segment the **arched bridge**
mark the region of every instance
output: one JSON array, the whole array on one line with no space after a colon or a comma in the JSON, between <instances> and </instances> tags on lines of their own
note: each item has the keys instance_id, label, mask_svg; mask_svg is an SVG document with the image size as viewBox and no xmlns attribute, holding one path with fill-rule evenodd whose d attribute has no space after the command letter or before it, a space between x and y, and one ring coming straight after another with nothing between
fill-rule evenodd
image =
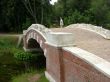
<instances>
[{"instance_id":1,"label":"arched bridge","mask_svg":"<svg viewBox=\"0 0 110 82\"><path fill-rule=\"evenodd\" d=\"M70 25L64 28L53 28L49 29L42 25L38 24L32 24L28 29L23 31L24 50L27 51L39 51L43 50L44 54L44 55L46 58L46 69L45 74L47 78L50 82L110 82L110 31L101 27L90 25L92 24L76 24Z\"/></svg>"}]
</instances>

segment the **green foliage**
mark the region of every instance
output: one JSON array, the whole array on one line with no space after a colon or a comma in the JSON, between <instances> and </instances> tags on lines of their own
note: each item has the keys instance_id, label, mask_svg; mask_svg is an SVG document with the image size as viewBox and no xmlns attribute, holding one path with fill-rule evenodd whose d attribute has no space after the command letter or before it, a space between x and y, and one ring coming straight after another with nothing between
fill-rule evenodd
<instances>
[{"instance_id":1,"label":"green foliage","mask_svg":"<svg viewBox=\"0 0 110 82\"><path fill-rule=\"evenodd\" d=\"M24 0L0 0L0 32L22 32L22 30L28 28L31 24L36 23L40 23L41 25L41 23L47 26L50 25L51 21L51 15L52 17L51 11L52 13L51 8L51 6L49 2L49 0L29 0L28 1L30 1L30 4L27 4L27 2L25 3L28 5L28 9L27 10L26 6L23 3L23 1L27 1L28 0ZM28 13L28 10L29 9L31 8L31 15L29 11ZM35 3L33 2L35 1Z\"/></svg>"},{"instance_id":2,"label":"green foliage","mask_svg":"<svg viewBox=\"0 0 110 82\"><path fill-rule=\"evenodd\" d=\"M10 0L6 1L8 0L4 0L0 2L1 9L0 10L1 14L0 25L0 31L9 32L10 31L17 32L22 30L21 25L23 22L24 20L25 22L25 18L27 16L23 14L26 14L25 8L24 8L22 3L21 5L21 1L17 0Z\"/></svg>"},{"instance_id":3,"label":"green foliage","mask_svg":"<svg viewBox=\"0 0 110 82\"><path fill-rule=\"evenodd\" d=\"M24 63L24 67L25 67L26 71L30 71L30 63L32 61L33 58L33 55L31 53L25 52L21 50L16 50L14 51L15 52L14 55L15 58L20 61L22 61ZM16 51L16 52L15 51Z\"/></svg>"},{"instance_id":4,"label":"green foliage","mask_svg":"<svg viewBox=\"0 0 110 82\"><path fill-rule=\"evenodd\" d=\"M32 60L33 56L31 53L25 52L21 50L22 51L19 50L18 49L14 55L15 58L21 61L25 61L28 62Z\"/></svg>"},{"instance_id":5,"label":"green foliage","mask_svg":"<svg viewBox=\"0 0 110 82\"><path fill-rule=\"evenodd\" d=\"M28 72L32 72L33 68L34 69L36 70L36 66L38 68L37 66L43 66L43 65L45 61L43 61L43 57L45 56L41 55L43 53L37 53L37 56L35 52L31 54L32 53L27 53L22 50L22 47L18 48L16 48L16 45L18 38L14 36L10 36L2 35L4 36L0 36L0 82L13 82L10 80L14 78L11 77L14 77L19 74L19 75L25 72L25 73ZM26 79L24 78L19 79L18 77L18 81L15 77L15 80L13 81L17 82L15 81L19 82L23 82L21 80L23 80L23 81L24 82L26 81L22 79ZM37 71L37 73L41 73L46 69L43 69L39 68ZM30 65L29 69L25 69L24 61L29 67ZM16 59L14 55L15 55L15 53L18 59ZM27 59L26 57L25 59L25 55L28 55ZM20 52L20 56L19 54ZM21 57L18 57L19 56ZM36 65L37 64L39 65Z\"/></svg>"},{"instance_id":6,"label":"green foliage","mask_svg":"<svg viewBox=\"0 0 110 82\"><path fill-rule=\"evenodd\" d=\"M21 75L15 76L12 78L12 82L29 82L28 79L28 77L32 75L33 74L30 74L26 73Z\"/></svg>"},{"instance_id":7,"label":"green foliage","mask_svg":"<svg viewBox=\"0 0 110 82\"><path fill-rule=\"evenodd\" d=\"M23 63L16 60L15 59L13 56L13 50L15 45L16 47L17 39L16 37L6 36L0 36L0 82L9 82L10 81L12 76L16 75L25 70L24 69Z\"/></svg>"},{"instance_id":8,"label":"green foliage","mask_svg":"<svg viewBox=\"0 0 110 82\"><path fill-rule=\"evenodd\" d=\"M90 19L90 17L89 16L85 16L78 11L76 10L69 16L64 18L64 21L66 25L72 24L75 23L82 23L83 22L88 23Z\"/></svg>"},{"instance_id":9,"label":"green foliage","mask_svg":"<svg viewBox=\"0 0 110 82\"><path fill-rule=\"evenodd\" d=\"M29 18L26 18L26 20L24 24L23 22L22 29L27 29L31 24L31 22Z\"/></svg>"},{"instance_id":10,"label":"green foliage","mask_svg":"<svg viewBox=\"0 0 110 82\"><path fill-rule=\"evenodd\" d=\"M64 20L65 25L71 24L74 23L90 23L95 25L104 26L102 27L110 29L110 1L106 0L58 0L58 4L57 2L53 7L56 18L60 17L58 18L62 17Z\"/></svg>"},{"instance_id":11,"label":"green foliage","mask_svg":"<svg viewBox=\"0 0 110 82\"><path fill-rule=\"evenodd\" d=\"M109 13L110 7L107 5L106 0L96 0L97 1L92 1L90 11L93 17L94 24L95 24L105 27L105 28L109 26L108 25L110 22L110 16L109 18L110 14ZM98 1L99 3L96 2Z\"/></svg>"},{"instance_id":12,"label":"green foliage","mask_svg":"<svg viewBox=\"0 0 110 82\"><path fill-rule=\"evenodd\" d=\"M11 82L29 82L28 78L29 80L29 77L31 77L37 73L34 69L33 71L32 71L28 73L24 73L13 77Z\"/></svg>"},{"instance_id":13,"label":"green foliage","mask_svg":"<svg viewBox=\"0 0 110 82\"><path fill-rule=\"evenodd\" d=\"M48 27L52 25L52 22L54 25L58 25L59 23L59 18L61 17L63 18L66 25L74 23L90 23L95 25L104 26L102 27L110 29L110 1L108 0L59 0L57 1L59 2L52 6L49 2L51 0L28 0L29 1L28 3L27 1L27 0L5 0L1 0L0 3L0 17L1 15L0 22L0 31L3 32L22 32L23 29L27 29L32 23L39 23L44 25ZM22 3L25 2L25 5ZM27 3L27 7L25 6ZM31 3L29 5L29 2ZM29 11L30 9L31 13Z\"/></svg>"},{"instance_id":14,"label":"green foliage","mask_svg":"<svg viewBox=\"0 0 110 82\"><path fill-rule=\"evenodd\" d=\"M6 36L0 36L0 48L6 48L10 49L10 47L14 47L17 43L18 38L13 36L12 37L8 35Z\"/></svg>"},{"instance_id":15,"label":"green foliage","mask_svg":"<svg viewBox=\"0 0 110 82\"><path fill-rule=\"evenodd\" d=\"M37 74L40 75L38 77L41 76L39 79L38 78L36 82L50 82L46 78L44 74L42 74L44 72L42 71L41 75L40 73L34 70L32 72L29 72L29 73L24 73L20 75L15 76L12 78L12 82L29 82L29 78L33 77L35 75ZM37 77L36 78L37 78Z\"/></svg>"}]
</instances>

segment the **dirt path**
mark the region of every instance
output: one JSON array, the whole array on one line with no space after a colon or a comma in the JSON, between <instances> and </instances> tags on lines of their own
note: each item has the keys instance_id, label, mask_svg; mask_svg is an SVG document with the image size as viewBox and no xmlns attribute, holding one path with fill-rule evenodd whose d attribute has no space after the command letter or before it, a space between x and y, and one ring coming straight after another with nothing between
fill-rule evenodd
<instances>
[{"instance_id":1,"label":"dirt path","mask_svg":"<svg viewBox=\"0 0 110 82\"><path fill-rule=\"evenodd\" d=\"M16 36L18 37L23 34L8 34L0 33L0 36Z\"/></svg>"},{"instance_id":2,"label":"dirt path","mask_svg":"<svg viewBox=\"0 0 110 82\"><path fill-rule=\"evenodd\" d=\"M36 74L28 78L29 82L37 82L41 76L40 74Z\"/></svg>"}]
</instances>

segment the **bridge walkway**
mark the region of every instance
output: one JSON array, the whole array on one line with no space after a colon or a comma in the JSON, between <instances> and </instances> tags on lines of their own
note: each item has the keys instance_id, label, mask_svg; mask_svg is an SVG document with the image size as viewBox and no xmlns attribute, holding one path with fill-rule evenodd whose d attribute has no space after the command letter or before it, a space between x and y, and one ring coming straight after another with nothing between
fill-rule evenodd
<instances>
[{"instance_id":1,"label":"bridge walkway","mask_svg":"<svg viewBox=\"0 0 110 82\"><path fill-rule=\"evenodd\" d=\"M85 50L98 56L110 62L110 40L105 39L105 38L98 34L94 32L79 28L52 28L51 30L54 32L70 32L74 34L74 36L73 36L75 40L76 41L72 41L75 42L76 46L77 47L78 47Z\"/></svg>"}]
</instances>

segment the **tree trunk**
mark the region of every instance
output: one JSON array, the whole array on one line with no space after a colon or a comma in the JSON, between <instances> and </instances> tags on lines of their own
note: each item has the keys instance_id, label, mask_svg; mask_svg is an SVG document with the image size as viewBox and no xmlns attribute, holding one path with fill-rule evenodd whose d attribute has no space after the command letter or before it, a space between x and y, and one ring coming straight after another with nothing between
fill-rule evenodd
<instances>
[{"instance_id":1,"label":"tree trunk","mask_svg":"<svg viewBox=\"0 0 110 82\"><path fill-rule=\"evenodd\" d=\"M29 68L28 62L24 61L24 65L26 70Z\"/></svg>"},{"instance_id":2,"label":"tree trunk","mask_svg":"<svg viewBox=\"0 0 110 82\"><path fill-rule=\"evenodd\" d=\"M41 15L42 13L41 18L41 24L43 24L43 7L42 5Z\"/></svg>"}]
</instances>

